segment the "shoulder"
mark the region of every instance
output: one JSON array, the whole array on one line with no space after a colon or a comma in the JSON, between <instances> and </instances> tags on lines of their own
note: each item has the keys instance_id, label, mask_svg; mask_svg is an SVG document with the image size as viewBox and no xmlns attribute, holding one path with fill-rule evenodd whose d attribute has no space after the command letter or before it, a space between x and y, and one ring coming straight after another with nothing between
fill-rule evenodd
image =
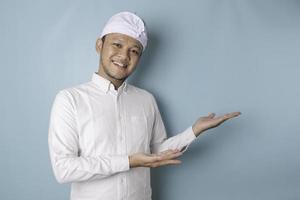
<instances>
[{"instance_id":1,"label":"shoulder","mask_svg":"<svg viewBox=\"0 0 300 200\"><path fill-rule=\"evenodd\" d=\"M62 99L69 102L73 103L77 100L82 96L87 93L88 86L89 88L91 84L91 82L87 82L85 83L84 83L69 87L59 90L56 95L56 99Z\"/></svg>"}]
</instances>

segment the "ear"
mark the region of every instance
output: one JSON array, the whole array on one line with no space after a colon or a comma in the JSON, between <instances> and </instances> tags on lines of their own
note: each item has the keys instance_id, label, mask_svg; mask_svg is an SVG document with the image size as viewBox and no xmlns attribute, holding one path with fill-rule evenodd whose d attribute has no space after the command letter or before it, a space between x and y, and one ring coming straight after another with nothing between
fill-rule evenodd
<instances>
[{"instance_id":1,"label":"ear","mask_svg":"<svg viewBox=\"0 0 300 200\"><path fill-rule=\"evenodd\" d=\"M96 42L96 47L95 45L96 49L96 51L100 56L102 49L102 45L103 43L101 38L98 38Z\"/></svg>"}]
</instances>

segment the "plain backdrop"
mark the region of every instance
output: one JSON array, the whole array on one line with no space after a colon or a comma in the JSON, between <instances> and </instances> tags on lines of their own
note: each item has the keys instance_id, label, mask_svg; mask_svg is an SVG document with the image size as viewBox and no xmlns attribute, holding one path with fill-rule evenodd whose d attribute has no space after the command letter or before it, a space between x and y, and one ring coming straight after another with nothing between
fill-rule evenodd
<instances>
[{"instance_id":1,"label":"plain backdrop","mask_svg":"<svg viewBox=\"0 0 300 200\"><path fill-rule=\"evenodd\" d=\"M234 111L241 111L242 115L202 134L190 147L181 159L183 163L179 166L164 167L152 170L153 200L190 200L194 199L217 200L300 200L300 130L299 126L300 112L300 55L300 0L187 0L183 1L165 0L161 1L125 0L92 0L88 1L70 0L29 1L13 0L0 0L0 90L1 94L0 103L0 148L1 152L0 165L0 200L40 200L69 199L70 184L58 184L55 179L50 164L47 139L49 116L54 97L59 90L91 80L92 73L97 71L99 59L95 51L95 42L108 18L117 12L124 11L135 12L145 20L149 31L149 45L143 55L137 70L128 81L153 93L157 99L169 136L175 135L193 124L198 117L214 112L219 115Z\"/></svg>"}]
</instances>

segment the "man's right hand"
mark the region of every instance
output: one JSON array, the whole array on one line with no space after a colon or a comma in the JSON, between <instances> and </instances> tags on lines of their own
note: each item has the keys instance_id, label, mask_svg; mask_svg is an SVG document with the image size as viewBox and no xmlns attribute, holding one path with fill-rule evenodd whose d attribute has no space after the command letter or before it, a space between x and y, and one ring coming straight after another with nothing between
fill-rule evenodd
<instances>
[{"instance_id":1,"label":"man's right hand","mask_svg":"<svg viewBox=\"0 0 300 200\"><path fill-rule=\"evenodd\" d=\"M166 150L166 151L156 154L150 154L140 153L134 154L130 156L129 157L130 168L137 167L151 167L153 168L161 166L168 165L180 164L181 162L182 161L175 159L183 154L179 151L181 150Z\"/></svg>"}]
</instances>

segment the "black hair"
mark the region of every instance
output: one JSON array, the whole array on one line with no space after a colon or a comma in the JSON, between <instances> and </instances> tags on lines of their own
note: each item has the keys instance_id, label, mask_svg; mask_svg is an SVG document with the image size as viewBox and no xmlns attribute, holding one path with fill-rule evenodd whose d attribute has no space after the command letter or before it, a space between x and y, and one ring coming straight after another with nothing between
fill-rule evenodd
<instances>
[{"instance_id":1,"label":"black hair","mask_svg":"<svg viewBox=\"0 0 300 200\"><path fill-rule=\"evenodd\" d=\"M102 42L103 43L104 43L106 35L105 35L101 38Z\"/></svg>"}]
</instances>

